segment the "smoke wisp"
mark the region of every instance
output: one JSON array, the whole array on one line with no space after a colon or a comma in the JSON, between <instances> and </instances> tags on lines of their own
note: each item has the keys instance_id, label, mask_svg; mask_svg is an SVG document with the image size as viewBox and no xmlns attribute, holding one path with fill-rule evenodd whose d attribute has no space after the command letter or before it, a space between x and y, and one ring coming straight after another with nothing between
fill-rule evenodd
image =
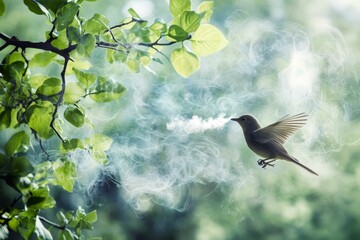
<instances>
[{"instance_id":1,"label":"smoke wisp","mask_svg":"<svg viewBox=\"0 0 360 240\"><path fill-rule=\"evenodd\" d=\"M231 119L225 117L225 114L220 114L217 118L212 118L204 119L196 115L192 116L192 118L190 119L186 119L178 116L173 118L172 119L171 121L166 124L167 129L171 131L178 131L183 132L187 134L194 133L201 133L207 130L211 130L220 129L224 127L224 125Z\"/></svg>"}]
</instances>

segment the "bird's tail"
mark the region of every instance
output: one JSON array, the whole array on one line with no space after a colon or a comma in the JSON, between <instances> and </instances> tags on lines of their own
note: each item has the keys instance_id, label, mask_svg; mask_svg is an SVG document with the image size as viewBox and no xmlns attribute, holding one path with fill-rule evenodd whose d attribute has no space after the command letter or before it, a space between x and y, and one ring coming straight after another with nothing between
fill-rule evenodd
<instances>
[{"instance_id":1,"label":"bird's tail","mask_svg":"<svg viewBox=\"0 0 360 240\"><path fill-rule=\"evenodd\" d=\"M292 162L297 165L305 169L309 172L315 175L319 176L318 174L306 166L300 163L297 159L293 158L292 159L291 163Z\"/></svg>"}]
</instances>

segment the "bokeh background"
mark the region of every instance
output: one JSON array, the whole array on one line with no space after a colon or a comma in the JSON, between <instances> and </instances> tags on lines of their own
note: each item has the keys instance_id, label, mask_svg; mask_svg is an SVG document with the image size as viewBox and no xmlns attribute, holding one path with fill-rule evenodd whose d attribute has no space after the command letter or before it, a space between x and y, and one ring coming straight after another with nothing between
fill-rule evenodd
<instances>
[{"instance_id":1,"label":"bokeh background","mask_svg":"<svg viewBox=\"0 0 360 240\"><path fill-rule=\"evenodd\" d=\"M106 64L103 50L97 48L92 59L92 70L109 76L115 81L121 82L129 91L118 102L103 104L85 103L89 116L96 126L95 131L107 133L115 140L108 154L112 163L105 167L97 165L85 152L75 152L72 157L78 164L79 177L75 193L67 194L56 188L59 209L75 209L79 204L88 209L98 209L99 219L91 235L111 239L331 239L360 239L360 104L359 99L360 3L355 0L288 1L284 0L252 1L215 1L215 8L211 23L221 29L230 41L227 49L202 59L200 71L185 80L174 72L169 61L163 58L163 64L155 63L151 65L152 72L144 69L138 74L132 73L124 66ZM240 127L232 121L218 129L194 132L179 129L169 130L166 125L175 119L186 120L196 116L206 121L211 118L239 116L246 113L254 114L263 125L269 124L288 114L295 114L305 111L309 116L308 123L285 143L289 152L320 175L316 177L290 163L277 161L274 168L263 169L256 164L258 157L247 148ZM89 18L96 12L105 15L115 24L127 15L126 10L131 7L151 22L158 17L171 20L166 1L135 0L129 1L100 0L87 3L81 11L82 16ZM0 31L23 39L42 40L44 32L50 28L44 17L31 14L20 1L6 0L7 12L1 19ZM80 135L89 130L85 127L78 130L68 129L69 133ZM200 1L193 1L194 9ZM168 55L171 49L165 49L164 53Z\"/></svg>"}]
</instances>

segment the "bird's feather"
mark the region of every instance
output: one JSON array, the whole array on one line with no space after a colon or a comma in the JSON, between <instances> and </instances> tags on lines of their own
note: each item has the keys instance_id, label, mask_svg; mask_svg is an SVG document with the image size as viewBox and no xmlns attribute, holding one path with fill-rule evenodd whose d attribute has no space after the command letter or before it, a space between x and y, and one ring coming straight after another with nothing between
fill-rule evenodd
<instances>
[{"instance_id":1,"label":"bird's feather","mask_svg":"<svg viewBox=\"0 0 360 240\"><path fill-rule=\"evenodd\" d=\"M265 127L256 130L251 134L253 139L259 143L274 142L281 145L286 141L288 137L305 124L307 120L307 116L305 113L301 113L290 117L286 116L274 123Z\"/></svg>"}]
</instances>

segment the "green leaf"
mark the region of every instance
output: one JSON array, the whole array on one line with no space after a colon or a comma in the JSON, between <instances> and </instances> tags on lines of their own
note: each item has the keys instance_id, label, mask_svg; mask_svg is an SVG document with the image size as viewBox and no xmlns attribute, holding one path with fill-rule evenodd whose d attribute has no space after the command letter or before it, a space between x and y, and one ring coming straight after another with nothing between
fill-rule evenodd
<instances>
[{"instance_id":1,"label":"green leaf","mask_svg":"<svg viewBox=\"0 0 360 240\"><path fill-rule=\"evenodd\" d=\"M49 78L43 82L43 84L37 89L36 94L47 96L52 96L58 93L62 90L62 83L61 79L53 77L51 78Z\"/></svg>"},{"instance_id":2,"label":"green leaf","mask_svg":"<svg viewBox=\"0 0 360 240\"><path fill-rule=\"evenodd\" d=\"M73 70L77 79L87 88L88 88L93 84L95 83L96 79L96 74L89 73L84 71L81 71L75 68L73 68Z\"/></svg>"},{"instance_id":3,"label":"green leaf","mask_svg":"<svg viewBox=\"0 0 360 240\"><path fill-rule=\"evenodd\" d=\"M154 22L149 28L150 30L158 32L159 34L166 33L167 30L167 26L163 19L157 18Z\"/></svg>"},{"instance_id":4,"label":"green leaf","mask_svg":"<svg viewBox=\"0 0 360 240\"><path fill-rule=\"evenodd\" d=\"M35 229L35 217L33 216L26 216L27 215L31 215L29 214L34 213L34 211L24 211L26 212L22 212L20 216L18 230L22 237L27 240L31 238L30 237L33 233ZM24 215L26 215L25 216L21 216Z\"/></svg>"},{"instance_id":5,"label":"green leaf","mask_svg":"<svg viewBox=\"0 0 360 240\"><path fill-rule=\"evenodd\" d=\"M13 157L11 161L10 174L14 176L20 177L25 176L33 171L33 167L29 160L25 157Z\"/></svg>"},{"instance_id":6,"label":"green leaf","mask_svg":"<svg viewBox=\"0 0 360 240\"><path fill-rule=\"evenodd\" d=\"M34 55L30 62L30 67L46 67L56 56L56 54L52 52L42 52Z\"/></svg>"},{"instance_id":7,"label":"green leaf","mask_svg":"<svg viewBox=\"0 0 360 240\"><path fill-rule=\"evenodd\" d=\"M190 10L191 6L191 0L170 0L170 6L169 6L171 14L175 17L179 16L180 15L185 11L186 11Z\"/></svg>"},{"instance_id":8,"label":"green leaf","mask_svg":"<svg viewBox=\"0 0 360 240\"><path fill-rule=\"evenodd\" d=\"M11 156L17 153L26 153L29 147L30 143L30 138L28 134L24 131L21 131L16 133L10 138L5 147L6 154L9 156Z\"/></svg>"},{"instance_id":9,"label":"green leaf","mask_svg":"<svg viewBox=\"0 0 360 240\"><path fill-rule=\"evenodd\" d=\"M93 50L94 50L95 46L95 37L91 34L85 34L85 35L81 37L80 41L76 48L77 51L81 56L84 55L88 57L90 57Z\"/></svg>"},{"instance_id":10,"label":"green leaf","mask_svg":"<svg viewBox=\"0 0 360 240\"><path fill-rule=\"evenodd\" d=\"M101 164L107 164L108 162L107 156L105 152L109 149L111 145L113 140L109 137L104 135L95 133L85 140L85 142L93 159Z\"/></svg>"},{"instance_id":11,"label":"green leaf","mask_svg":"<svg viewBox=\"0 0 360 240\"><path fill-rule=\"evenodd\" d=\"M200 65L200 61L198 57L194 54L188 51L183 47L184 48L178 48L173 50L171 56L171 61L173 66L178 74L186 78L199 69Z\"/></svg>"},{"instance_id":12,"label":"green leaf","mask_svg":"<svg viewBox=\"0 0 360 240\"><path fill-rule=\"evenodd\" d=\"M213 13L214 3L213 1L204 1L198 6L197 11L199 13L205 13L205 16L204 14L203 18L205 21L209 21L210 18Z\"/></svg>"},{"instance_id":13,"label":"green leaf","mask_svg":"<svg viewBox=\"0 0 360 240\"><path fill-rule=\"evenodd\" d=\"M56 21L55 24L57 30L60 31L61 31L65 29L73 22L74 18L80 7L79 5L73 2L68 2L65 6L61 8L57 15Z\"/></svg>"},{"instance_id":14,"label":"green leaf","mask_svg":"<svg viewBox=\"0 0 360 240\"><path fill-rule=\"evenodd\" d=\"M113 141L111 138L105 135L95 133L85 140L86 144L96 151L107 151L110 147Z\"/></svg>"},{"instance_id":15,"label":"green leaf","mask_svg":"<svg viewBox=\"0 0 360 240\"><path fill-rule=\"evenodd\" d=\"M66 31L64 30L59 33L57 38L51 42L51 45L59 49L59 50L66 49L68 47L69 43L69 39L68 39Z\"/></svg>"},{"instance_id":16,"label":"green leaf","mask_svg":"<svg viewBox=\"0 0 360 240\"><path fill-rule=\"evenodd\" d=\"M126 88L121 85L120 83L116 83L104 77L99 77L97 83L97 84L91 91L90 98L97 102L107 102L112 101L118 99L124 95L126 91Z\"/></svg>"},{"instance_id":17,"label":"green leaf","mask_svg":"<svg viewBox=\"0 0 360 240\"><path fill-rule=\"evenodd\" d=\"M129 9L128 10L129 13L132 17L140 19L140 17L133 8L131 8Z\"/></svg>"},{"instance_id":18,"label":"green leaf","mask_svg":"<svg viewBox=\"0 0 360 240\"><path fill-rule=\"evenodd\" d=\"M79 99L85 95L85 91L81 85L80 83L76 82L69 82L71 83L67 83L65 90L64 98L64 102L67 104L72 104L76 103Z\"/></svg>"},{"instance_id":19,"label":"green leaf","mask_svg":"<svg viewBox=\"0 0 360 240\"><path fill-rule=\"evenodd\" d=\"M83 26L82 26L84 31L91 34L98 34L102 33L106 30L109 29L108 24L109 24L109 20L104 16L99 14L94 14L94 16L90 19L85 22Z\"/></svg>"},{"instance_id":20,"label":"green leaf","mask_svg":"<svg viewBox=\"0 0 360 240\"><path fill-rule=\"evenodd\" d=\"M82 141L83 140L77 139L73 139L69 140L66 140L60 144L60 150L62 153L66 153L74 150L78 148L80 149L84 149L84 145Z\"/></svg>"},{"instance_id":21,"label":"green leaf","mask_svg":"<svg viewBox=\"0 0 360 240\"><path fill-rule=\"evenodd\" d=\"M4 107L0 107L0 130L5 129L9 127L11 123L11 109L5 109Z\"/></svg>"},{"instance_id":22,"label":"green leaf","mask_svg":"<svg viewBox=\"0 0 360 240\"><path fill-rule=\"evenodd\" d=\"M57 13L59 9L61 9L67 2L67 0L50 0L52 1L46 0L35 0L37 1L31 0L24 0L24 3L28 6L29 10L37 14L45 14L47 15L45 11L49 12L49 10L53 13Z\"/></svg>"},{"instance_id":23,"label":"green leaf","mask_svg":"<svg viewBox=\"0 0 360 240\"><path fill-rule=\"evenodd\" d=\"M62 230L59 232L58 239L65 240L73 240L77 238L73 236L74 234L70 231L72 230L67 229L63 229L65 230Z\"/></svg>"},{"instance_id":24,"label":"green leaf","mask_svg":"<svg viewBox=\"0 0 360 240\"><path fill-rule=\"evenodd\" d=\"M0 16L2 16L5 12L5 8L6 10L5 5L5 4L3 0L0 0Z\"/></svg>"},{"instance_id":25,"label":"green leaf","mask_svg":"<svg viewBox=\"0 0 360 240\"><path fill-rule=\"evenodd\" d=\"M73 192L73 187L75 183L76 177L76 167L75 163L72 162L67 160L66 161L58 160L53 163L54 175L56 179L58 184L65 190L69 192Z\"/></svg>"},{"instance_id":26,"label":"green leaf","mask_svg":"<svg viewBox=\"0 0 360 240\"><path fill-rule=\"evenodd\" d=\"M184 11L180 17L180 25L184 31L188 33L196 31L200 25L201 21L202 18L196 13L193 11Z\"/></svg>"},{"instance_id":27,"label":"green leaf","mask_svg":"<svg viewBox=\"0 0 360 240\"><path fill-rule=\"evenodd\" d=\"M25 5L27 5L27 6L31 12L32 12L39 15L46 15L49 19L51 22L53 18L52 15L46 6L44 6L41 2L43 1L36 1L28 0L24 0Z\"/></svg>"},{"instance_id":28,"label":"green leaf","mask_svg":"<svg viewBox=\"0 0 360 240\"><path fill-rule=\"evenodd\" d=\"M82 28L78 27L69 26L67 29L67 35L69 42L75 43L79 43L81 38L81 29Z\"/></svg>"},{"instance_id":29,"label":"green leaf","mask_svg":"<svg viewBox=\"0 0 360 240\"><path fill-rule=\"evenodd\" d=\"M31 106L27 111L28 119L29 119L28 124L31 129L35 130L40 137L47 139L51 137L54 133L50 126L50 123L52 119L52 115L53 113L54 107L52 103L48 101L43 101Z\"/></svg>"},{"instance_id":30,"label":"green leaf","mask_svg":"<svg viewBox=\"0 0 360 240\"><path fill-rule=\"evenodd\" d=\"M29 209L35 210L48 208L52 208L54 207L56 202L50 194L50 191L48 187L39 187L31 192L31 196L30 197L27 201L26 204Z\"/></svg>"},{"instance_id":31,"label":"green leaf","mask_svg":"<svg viewBox=\"0 0 360 240\"><path fill-rule=\"evenodd\" d=\"M95 210L91 211L90 213L86 214L85 218L84 216L84 221L88 222L89 223L95 223L97 220L97 211Z\"/></svg>"},{"instance_id":32,"label":"green leaf","mask_svg":"<svg viewBox=\"0 0 360 240\"><path fill-rule=\"evenodd\" d=\"M136 73L140 72L140 68L139 61L136 59L128 59L126 63L127 63L127 65L132 72Z\"/></svg>"},{"instance_id":33,"label":"green leaf","mask_svg":"<svg viewBox=\"0 0 360 240\"><path fill-rule=\"evenodd\" d=\"M48 77L47 75L39 74L37 75L32 75L28 81L29 84L31 85L32 89L38 89Z\"/></svg>"},{"instance_id":34,"label":"green leaf","mask_svg":"<svg viewBox=\"0 0 360 240\"><path fill-rule=\"evenodd\" d=\"M47 240L51 240L53 239L51 234L49 230L45 228L38 216L36 217L35 228L35 234L37 235L38 239Z\"/></svg>"},{"instance_id":35,"label":"green leaf","mask_svg":"<svg viewBox=\"0 0 360 240\"><path fill-rule=\"evenodd\" d=\"M189 34L182 28L180 26L176 25L171 25L168 30L168 36L176 40L177 41L183 41L187 39Z\"/></svg>"},{"instance_id":36,"label":"green leaf","mask_svg":"<svg viewBox=\"0 0 360 240\"><path fill-rule=\"evenodd\" d=\"M204 56L209 55L221 50L225 47L227 46L228 42L224 36L217 28L212 25L208 24L202 24L193 35L190 41L191 41L192 49L196 54L200 56Z\"/></svg>"},{"instance_id":37,"label":"green leaf","mask_svg":"<svg viewBox=\"0 0 360 240\"><path fill-rule=\"evenodd\" d=\"M80 127L84 124L84 120L85 116L84 112L82 109L69 105L64 112L64 116L66 120L74 126L76 127Z\"/></svg>"}]
</instances>

